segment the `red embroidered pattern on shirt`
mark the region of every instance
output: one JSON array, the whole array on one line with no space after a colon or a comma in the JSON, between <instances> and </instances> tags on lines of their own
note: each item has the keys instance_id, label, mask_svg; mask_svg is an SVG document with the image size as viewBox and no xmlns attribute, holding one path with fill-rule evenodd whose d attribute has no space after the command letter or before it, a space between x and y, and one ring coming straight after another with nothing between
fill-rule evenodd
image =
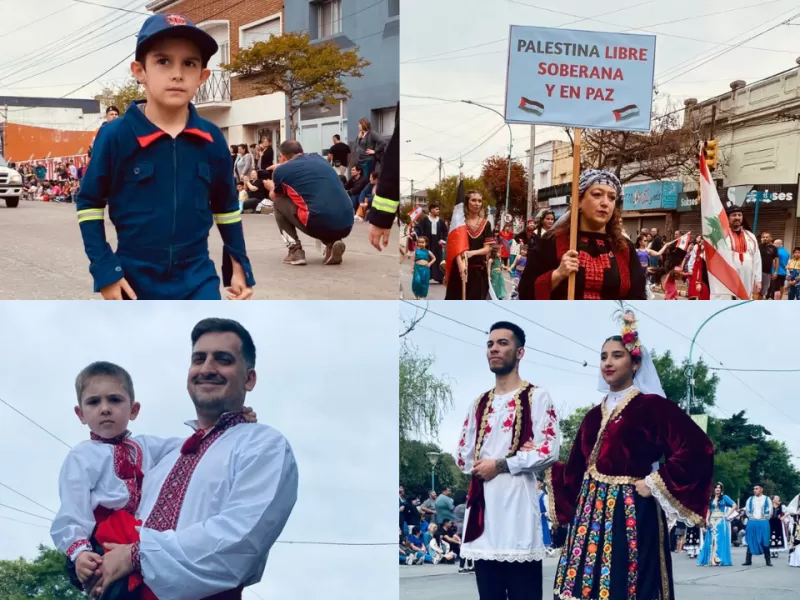
<instances>
[{"instance_id":1,"label":"red embroidered pattern on shirt","mask_svg":"<svg viewBox=\"0 0 800 600\"><path fill-rule=\"evenodd\" d=\"M84 547L88 550L92 549L91 543L86 539L80 539L71 544L65 553L67 557L71 559L73 555L79 548Z\"/></svg>"},{"instance_id":2,"label":"red embroidered pattern on shirt","mask_svg":"<svg viewBox=\"0 0 800 600\"><path fill-rule=\"evenodd\" d=\"M220 420L213 430L203 439L197 452L190 454L181 454L170 472L161 488L159 495L144 526L157 531L164 531L176 529L183 502L193 473L205 453L217 438L219 438L227 429L247 421L241 413L226 413Z\"/></svg>"},{"instance_id":3,"label":"red embroidered pattern on shirt","mask_svg":"<svg viewBox=\"0 0 800 600\"><path fill-rule=\"evenodd\" d=\"M128 491L128 501L123 510L134 516L141 500L141 480L136 474L141 472L143 461L143 452L138 443L129 438L114 446L114 467L116 476L122 480Z\"/></svg>"},{"instance_id":4,"label":"red embroidered pattern on shirt","mask_svg":"<svg viewBox=\"0 0 800 600\"><path fill-rule=\"evenodd\" d=\"M587 251L580 250L579 255L579 265L585 274L585 279L583 297L584 300L600 300L604 277L605 270L611 268L609 255L605 253L593 258Z\"/></svg>"},{"instance_id":5,"label":"red embroidered pattern on shirt","mask_svg":"<svg viewBox=\"0 0 800 600\"><path fill-rule=\"evenodd\" d=\"M502 425L502 429L504 432L508 432L512 429L516 415L516 403L513 399L508 402L507 407L509 410L508 416Z\"/></svg>"},{"instance_id":6,"label":"red embroidered pattern on shirt","mask_svg":"<svg viewBox=\"0 0 800 600\"><path fill-rule=\"evenodd\" d=\"M540 446L536 448L538 455L543 458L546 457L551 453L551 449L549 445L556 436L556 432L555 423L557 423L557 415L554 408L550 407L546 412L548 419L541 431L544 437L544 441Z\"/></svg>"}]
</instances>

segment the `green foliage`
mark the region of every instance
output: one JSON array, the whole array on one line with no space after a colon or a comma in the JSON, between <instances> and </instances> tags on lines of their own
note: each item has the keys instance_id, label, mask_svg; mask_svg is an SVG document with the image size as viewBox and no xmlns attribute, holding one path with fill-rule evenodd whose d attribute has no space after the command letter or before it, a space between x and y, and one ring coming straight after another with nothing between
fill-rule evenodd
<instances>
[{"instance_id":1,"label":"green foliage","mask_svg":"<svg viewBox=\"0 0 800 600\"><path fill-rule=\"evenodd\" d=\"M401 440L412 434L436 436L445 410L453 407L453 400L450 382L446 376L438 376L430 371L436 357L429 355L422 355L414 345L404 340L400 350L399 387L400 406L399 431Z\"/></svg>"},{"instance_id":2,"label":"green foliage","mask_svg":"<svg viewBox=\"0 0 800 600\"><path fill-rule=\"evenodd\" d=\"M660 354L653 350L652 355L655 366L658 373L667 398L672 400L685 408L687 402L686 391L686 380L685 371L688 366L688 360L684 359L680 366L676 365L670 351ZM694 364L694 377L695 381L693 403L690 414L705 414L708 407L714 406L717 387L720 379L716 373L709 376L710 372L707 365L701 359Z\"/></svg>"},{"instance_id":3,"label":"green foliage","mask_svg":"<svg viewBox=\"0 0 800 600\"><path fill-rule=\"evenodd\" d=\"M95 100L102 102L107 106L114 105L119 109L121 117L123 115L134 100L145 99L145 94L144 87L139 84L135 79L130 79L124 83L113 87L106 87L101 94L95 97Z\"/></svg>"},{"instance_id":4,"label":"green foliage","mask_svg":"<svg viewBox=\"0 0 800 600\"><path fill-rule=\"evenodd\" d=\"M585 416L593 406L578 408L578 409L567 417L559 420L562 437L562 441L560 449L559 460L565 462L568 460L570 452L576 437L579 428Z\"/></svg>"},{"instance_id":5,"label":"green foliage","mask_svg":"<svg viewBox=\"0 0 800 600\"><path fill-rule=\"evenodd\" d=\"M428 189L428 193L427 197L429 207L432 203L436 203L440 205L440 216L444 219L449 221L452 217L453 209L457 199L458 180L458 176L452 176L444 179L433 188ZM464 187L465 193L471 190L475 190L481 193L486 200L487 194L487 190L482 180L478 178L464 178Z\"/></svg>"},{"instance_id":6,"label":"green foliage","mask_svg":"<svg viewBox=\"0 0 800 600\"><path fill-rule=\"evenodd\" d=\"M70 584L66 572L64 555L55 549L39 545L39 555L31 561L26 561L22 559L0 561L0 597L4 600L84 600L85 596Z\"/></svg>"},{"instance_id":7,"label":"green foliage","mask_svg":"<svg viewBox=\"0 0 800 600\"><path fill-rule=\"evenodd\" d=\"M253 84L259 92L265 94L280 92L286 94L291 122L292 137L296 137L297 124L295 116L302 106L313 104L326 105L336 103L341 98L351 98L350 92L341 79L345 77L361 78L363 69L372 64L358 55L358 49L343 50L333 41L312 43L308 33L288 32L278 36L273 36L267 41L257 42L250 48L241 49L228 64L221 67Z\"/></svg>"},{"instance_id":8,"label":"green foliage","mask_svg":"<svg viewBox=\"0 0 800 600\"><path fill-rule=\"evenodd\" d=\"M458 491L467 491L469 477L461 472L457 466L453 456L443 452L438 445L431 443L424 443L416 440L400 439L400 482L405 488L407 497L418 496L424 501L428 497L428 493L431 488L431 464L426 453L435 452L440 454L439 460L434 470L434 483L437 493L447 486L452 488L454 495Z\"/></svg>"},{"instance_id":9,"label":"green foliage","mask_svg":"<svg viewBox=\"0 0 800 600\"><path fill-rule=\"evenodd\" d=\"M726 494L738 502L742 495L747 496L751 486L750 467L757 455L757 449L753 446L747 446L737 450L717 451L714 462L714 481L723 483Z\"/></svg>"}]
</instances>

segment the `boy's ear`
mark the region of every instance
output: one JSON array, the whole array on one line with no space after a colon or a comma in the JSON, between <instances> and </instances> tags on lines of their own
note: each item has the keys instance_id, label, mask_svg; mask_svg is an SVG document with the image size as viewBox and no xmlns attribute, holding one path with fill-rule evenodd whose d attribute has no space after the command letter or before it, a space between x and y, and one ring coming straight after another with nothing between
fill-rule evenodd
<instances>
[{"instance_id":1,"label":"boy's ear","mask_svg":"<svg viewBox=\"0 0 800 600\"><path fill-rule=\"evenodd\" d=\"M133 402L130 415L130 420L135 420L137 417L139 413L140 409L140 403L138 402Z\"/></svg>"},{"instance_id":2,"label":"boy's ear","mask_svg":"<svg viewBox=\"0 0 800 600\"><path fill-rule=\"evenodd\" d=\"M130 66L131 73L137 81L141 84L142 82L142 77L145 73L144 64L137 61L133 61Z\"/></svg>"},{"instance_id":3,"label":"boy's ear","mask_svg":"<svg viewBox=\"0 0 800 600\"><path fill-rule=\"evenodd\" d=\"M81 406L75 406L74 411L75 413L78 417L82 424L86 425L86 422L84 418L83 413Z\"/></svg>"},{"instance_id":4,"label":"boy's ear","mask_svg":"<svg viewBox=\"0 0 800 600\"><path fill-rule=\"evenodd\" d=\"M210 77L211 73L210 69L204 67L201 73L200 84L202 84L206 82L209 77Z\"/></svg>"}]
</instances>

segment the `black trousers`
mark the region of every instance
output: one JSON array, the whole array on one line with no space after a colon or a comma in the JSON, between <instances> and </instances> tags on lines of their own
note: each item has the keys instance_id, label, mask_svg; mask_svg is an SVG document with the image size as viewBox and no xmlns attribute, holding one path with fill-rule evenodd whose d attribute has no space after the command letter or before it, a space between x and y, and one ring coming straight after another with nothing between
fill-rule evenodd
<instances>
[{"instance_id":1,"label":"black trousers","mask_svg":"<svg viewBox=\"0 0 800 600\"><path fill-rule=\"evenodd\" d=\"M505 562L497 561L475 560L475 571L480 600L543 600L542 561L519 562Z\"/></svg>"}]
</instances>

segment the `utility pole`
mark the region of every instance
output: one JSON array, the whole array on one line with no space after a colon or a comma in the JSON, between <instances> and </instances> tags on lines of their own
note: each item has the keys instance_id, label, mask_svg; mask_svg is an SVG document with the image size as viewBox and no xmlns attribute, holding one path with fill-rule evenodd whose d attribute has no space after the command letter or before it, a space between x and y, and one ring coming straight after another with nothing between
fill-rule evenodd
<instances>
[{"instance_id":1,"label":"utility pole","mask_svg":"<svg viewBox=\"0 0 800 600\"><path fill-rule=\"evenodd\" d=\"M442 159L440 156L438 160L439 166L439 182L441 185L442 177L442 167L443 169L442 163Z\"/></svg>"},{"instance_id":2,"label":"utility pole","mask_svg":"<svg viewBox=\"0 0 800 600\"><path fill-rule=\"evenodd\" d=\"M529 167L528 198L527 196L527 213L525 218L525 222L532 217L533 213L534 184L535 172L535 126L531 124L530 131L530 144Z\"/></svg>"},{"instance_id":3,"label":"utility pole","mask_svg":"<svg viewBox=\"0 0 800 600\"><path fill-rule=\"evenodd\" d=\"M8 121L8 106L6 103L3 108L3 120L2 137L0 140L0 155L5 156L6 152L7 129Z\"/></svg>"}]
</instances>

